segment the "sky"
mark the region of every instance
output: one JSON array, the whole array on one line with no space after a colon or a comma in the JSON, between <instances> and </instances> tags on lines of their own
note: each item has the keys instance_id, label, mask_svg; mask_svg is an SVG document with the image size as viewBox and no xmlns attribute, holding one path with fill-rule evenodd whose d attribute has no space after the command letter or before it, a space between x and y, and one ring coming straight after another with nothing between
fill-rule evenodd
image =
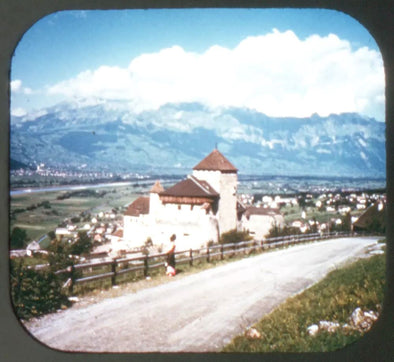
<instances>
[{"instance_id":1,"label":"sky","mask_svg":"<svg viewBox=\"0 0 394 362\"><path fill-rule=\"evenodd\" d=\"M151 10L121 10L65 11L47 15L28 29L16 47L11 63L11 115L24 116L63 101L87 100L92 103L104 100L124 100L136 111L155 109L169 102L201 102L210 107L240 106L250 108L274 117L307 117L315 113L325 117L332 113L355 112L384 122L384 90L385 84L383 62L378 46L367 30L353 18L338 11L314 9L173 9Z\"/></svg>"}]
</instances>

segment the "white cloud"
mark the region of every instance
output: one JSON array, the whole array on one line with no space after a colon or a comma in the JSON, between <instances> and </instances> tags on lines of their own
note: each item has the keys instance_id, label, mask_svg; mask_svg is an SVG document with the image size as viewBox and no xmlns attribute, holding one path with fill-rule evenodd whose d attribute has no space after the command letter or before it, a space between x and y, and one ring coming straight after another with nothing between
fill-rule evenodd
<instances>
[{"instance_id":1,"label":"white cloud","mask_svg":"<svg viewBox=\"0 0 394 362\"><path fill-rule=\"evenodd\" d=\"M10 82L10 87L12 92L17 92L21 89L22 83L22 81L20 80L15 80Z\"/></svg>"},{"instance_id":2,"label":"white cloud","mask_svg":"<svg viewBox=\"0 0 394 362\"><path fill-rule=\"evenodd\" d=\"M364 47L353 51L349 42L331 34L325 37L313 35L304 40L299 39L292 31L281 32L274 30L269 34L245 38L233 50L216 45L201 54L186 51L179 46L163 49L155 53L143 54L133 59L127 68L102 66L95 70L88 70L71 79L59 83L48 88L48 93L62 95L69 97L93 97L130 100L140 109L156 108L168 102L197 101L203 102L211 106L243 106L255 109L271 116L309 116L313 113L324 115L343 112L356 112L384 120L384 72L382 59L378 52Z\"/></svg>"},{"instance_id":3,"label":"white cloud","mask_svg":"<svg viewBox=\"0 0 394 362\"><path fill-rule=\"evenodd\" d=\"M18 79L10 82L10 86L11 92L17 93L21 93L27 95L29 95L33 93L32 89L27 87L23 87L22 85L22 81Z\"/></svg>"},{"instance_id":4,"label":"white cloud","mask_svg":"<svg viewBox=\"0 0 394 362\"><path fill-rule=\"evenodd\" d=\"M18 107L20 108L15 108L10 110L12 111L10 112L12 116L18 117L22 117L26 115L27 113L25 109Z\"/></svg>"}]
</instances>

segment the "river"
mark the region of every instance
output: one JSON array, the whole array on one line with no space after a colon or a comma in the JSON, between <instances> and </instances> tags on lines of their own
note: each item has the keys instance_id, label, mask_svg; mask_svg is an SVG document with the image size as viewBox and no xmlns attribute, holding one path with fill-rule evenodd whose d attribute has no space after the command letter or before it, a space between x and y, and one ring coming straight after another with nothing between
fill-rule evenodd
<instances>
[{"instance_id":1,"label":"river","mask_svg":"<svg viewBox=\"0 0 394 362\"><path fill-rule=\"evenodd\" d=\"M72 185L64 185L47 187L29 188L20 189L14 190L10 190L10 196L22 195L32 193L50 192L55 191L81 190L86 189L97 188L108 187L112 187L125 186L133 184L133 182L130 181L126 182L122 182L106 183L94 184Z\"/></svg>"}]
</instances>

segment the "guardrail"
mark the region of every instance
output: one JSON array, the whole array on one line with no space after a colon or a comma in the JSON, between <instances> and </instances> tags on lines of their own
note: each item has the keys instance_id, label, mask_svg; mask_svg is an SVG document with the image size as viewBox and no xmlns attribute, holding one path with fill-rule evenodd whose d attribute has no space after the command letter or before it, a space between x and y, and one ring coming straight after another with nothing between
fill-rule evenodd
<instances>
[{"instance_id":1,"label":"guardrail","mask_svg":"<svg viewBox=\"0 0 394 362\"><path fill-rule=\"evenodd\" d=\"M120 276L132 273L147 277L149 273L160 268L164 268L167 256L165 253L109 259L97 262L91 262L76 264L62 270L58 270L55 274L60 275L64 275L67 280L65 286L69 288L69 293L74 293L74 286L110 278L111 286L117 285ZM346 232L334 232L336 233L318 234L309 234L291 235L283 237L274 237L259 241L244 241L236 243L210 245L205 248L184 250L175 252L176 265L189 264L191 267L195 261L202 259L209 263L214 260L223 260L241 254L247 255L253 252L262 252L266 250L279 248L302 243L323 240L336 237L351 236Z\"/></svg>"}]
</instances>

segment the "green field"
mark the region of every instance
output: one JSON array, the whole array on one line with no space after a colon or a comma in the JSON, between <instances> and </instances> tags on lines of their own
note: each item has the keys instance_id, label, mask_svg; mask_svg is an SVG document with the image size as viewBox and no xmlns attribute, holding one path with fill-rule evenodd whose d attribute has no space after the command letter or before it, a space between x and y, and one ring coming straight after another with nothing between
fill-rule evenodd
<instances>
[{"instance_id":1,"label":"green field","mask_svg":"<svg viewBox=\"0 0 394 362\"><path fill-rule=\"evenodd\" d=\"M74 217L79 217L84 211L92 215L118 208L119 212L123 212L125 206L135 200L142 192L141 188L135 189L131 185L113 186L101 188L96 192L103 196L96 197L91 195L86 197L76 196L72 196L69 198L59 199L59 196L65 195L67 191L57 191L23 194L25 195L13 195L10 199L10 230L16 227L26 230L29 240L35 240L53 230L66 219ZM41 205L45 202L45 206ZM18 209L23 211L18 212Z\"/></svg>"}]
</instances>

